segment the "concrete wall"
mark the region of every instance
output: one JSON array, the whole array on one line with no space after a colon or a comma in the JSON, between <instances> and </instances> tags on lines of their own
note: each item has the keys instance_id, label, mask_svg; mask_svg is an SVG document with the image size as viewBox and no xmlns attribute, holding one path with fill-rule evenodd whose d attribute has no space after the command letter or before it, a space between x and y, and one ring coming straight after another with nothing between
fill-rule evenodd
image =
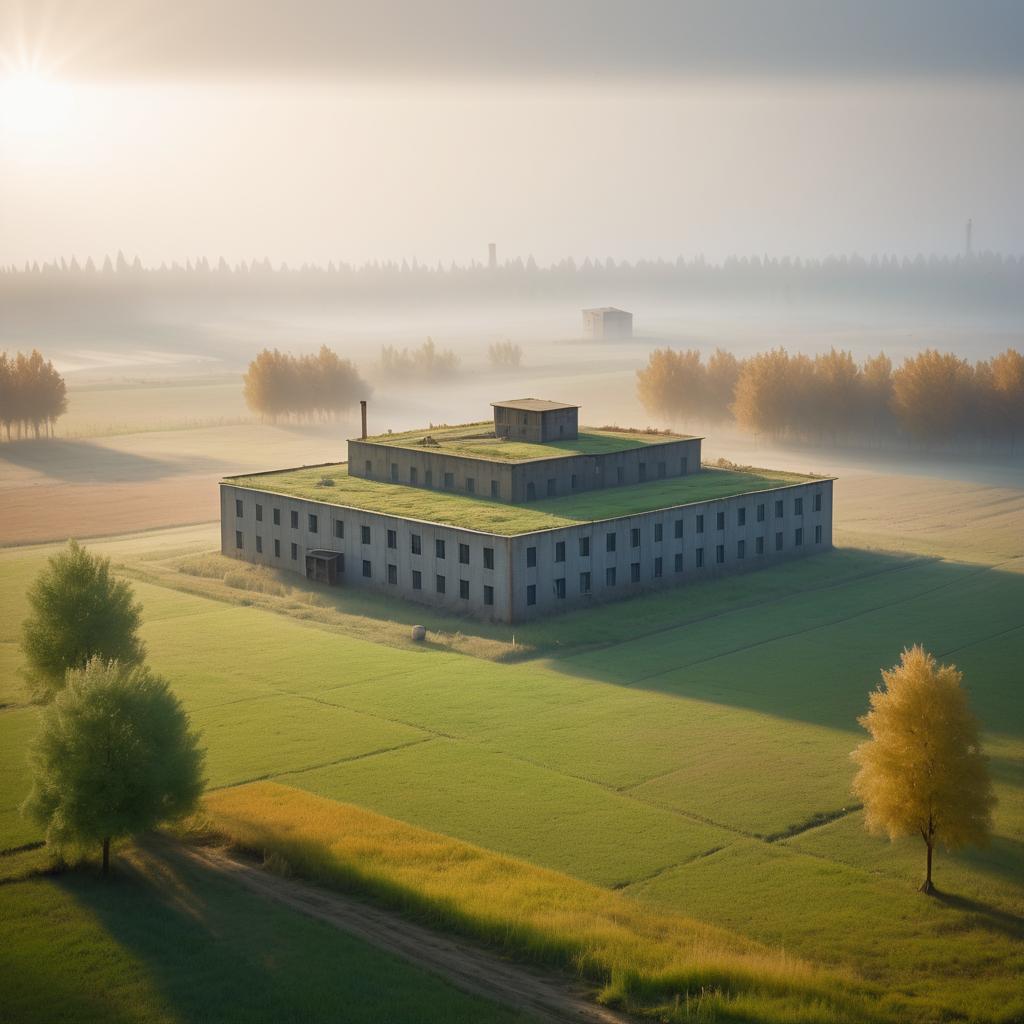
<instances>
[{"instance_id":1,"label":"concrete wall","mask_svg":"<svg viewBox=\"0 0 1024 1024\"><path fill-rule=\"evenodd\" d=\"M222 553L304 576L306 551L321 548L344 553L341 586L365 587L450 611L496 621L513 622L725 574L768 567L778 562L832 548L832 481L824 480L613 519L509 538L363 511L226 484L221 485ZM580 591L580 573L590 572L590 594ZM469 564L459 562L459 544L469 545ZM413 570L421 572L422 590L413 589ZM445 576L445 594L436 593L437 575ZM615 552L607 551L606 534L615 533ZM493 568L485 568L485 547L493 552ZM412 553L412 535L420 537L421 553ZM445 558L437 557L435 541L445 542ZM565 579L565 597L557 596L557 579ZM616 569L615 585L605 582L608 568ZM589 554L581 554L580 538L589 538ZM484 587L492 587L493 604L486 604ZM362 561L370 562L371 576L362 575ZM461 597L460 581L468 582L468 597ZM757 554L757 537L764 537L764 553ZM528 603L529 586L535 586L535 604ZM765 505L765 519L758 522L757 506ZM530 548L536 548L535 565L528 566ZM317 515L317 531L310 529L309 515ZM336 537L336 522L344 524L344 537ZM389 583L388 566L394 565L396 582ZM388 547L388 530L394 530L395 547ZM363 541L361 527L370 528L369 543ZM564 561L558 561L558 543L564 544ZM632 564L639 564L639 579L632 579ZM639 546L633 546L632 530L639 530ZM782 550L776 550L776 533L782 533ZM717 562L717 546L723 546L724 561ZM738 542L745 542L745 557L739 557ZM697 516L704 516L703 531L698 533ZM677 521L682 520L682 537L675 536ZM703 567L698 567L698 549L703 549ZM682 570L676 571L676 555L682 556ZM275 525L273 510L280 510L280 523ZM777 502L782 501L782 516L775 515ZM256 537L262 538L262 552L256 551ZM740 525L739 509L745 509L745 523ZM815 495L820 495L821 510L815 510ZM802 530L802 543L796 544L796 530ZM718 529L718 513L724 516L723 529ZM656 560L660 558L662 573L656 576ZM291 512L297 513L297 526L292 526ZM661 525L661 539L656 539L656 526ZM236 546L236 532L241 534L241 547ZM263 520L256 519L259 504Z\"/></svg>"},{"instance_id":2,"label":"concrete wall","mask_svg":"<svg viewBox=\"0 0 1024 1024\"><path fill-rule=\"evenodd\" d=\"M428 473L432 488L467 493L472 482L473 493L482 497L515 503L658 479L699 472L701 453L701 438L654 443L625 451L594 456L578 455L518 462L506 462L455 455L429 448L409 449L355 440L349 441L349 471L351 475L410 485L415 468L416 486L427 486ZM491 481L497 481L498 494L492 494ZM445 488L446 474L451 474L451 488ZM533 483L533 499L529 486ZM369 460L370 472L365 468Z\"/></svg>"}]
</instances>

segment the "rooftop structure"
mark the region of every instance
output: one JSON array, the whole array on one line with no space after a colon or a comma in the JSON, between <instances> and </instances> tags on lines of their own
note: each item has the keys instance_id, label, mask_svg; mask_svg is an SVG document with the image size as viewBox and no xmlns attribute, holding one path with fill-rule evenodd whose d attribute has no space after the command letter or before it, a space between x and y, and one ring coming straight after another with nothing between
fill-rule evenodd
<instances>
[{"instance_id":1,"label":"rooftop structure","mask_svg":"<svg viewBox=\"0 0 1024 1024\"><path fill-rule=\"evenodd\" d=\"M601 307L582 310L584 335L597 340L618 340L632 338L633 330L633 314L614 307Z\"/></svg>"},{"instance_id":2,"label":"rooftop structure","mask_svg":"<svg viewBox=\"0 0 1024 1024\"><path fill-rule=\"evenodd\" d=\"M494 403L494 431L497 436L541 443L553 441L574 439L578 433L578 406L530 398Z\"/></svg>"}]
</instances>

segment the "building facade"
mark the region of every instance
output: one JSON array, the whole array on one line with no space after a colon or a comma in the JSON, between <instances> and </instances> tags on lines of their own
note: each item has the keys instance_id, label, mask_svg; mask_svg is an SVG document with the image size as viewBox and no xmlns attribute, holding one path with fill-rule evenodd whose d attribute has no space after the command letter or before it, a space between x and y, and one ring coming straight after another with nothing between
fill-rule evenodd
<instances>
[{"instance_id":1,"label":"building facade","mask_svg":"<svg viewBox=\"0 0 1024 1024\"><path fill-rule=\"evenodd\" d=\"M599 307L601 308L583 309L582 314L584 335L595 340L621 340L633 338L633 314L613 307Z\"/></svg>"}]
</instances>

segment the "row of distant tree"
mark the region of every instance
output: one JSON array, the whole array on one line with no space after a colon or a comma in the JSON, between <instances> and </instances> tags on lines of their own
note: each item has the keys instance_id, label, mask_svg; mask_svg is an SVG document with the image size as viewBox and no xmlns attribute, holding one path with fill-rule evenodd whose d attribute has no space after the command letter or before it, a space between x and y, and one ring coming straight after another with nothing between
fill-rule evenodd
<instances>
[{"instance_id":1,"label":"row of distant tree","mask_svg":"<svg viewBox=\"0 0 1024 1024\"><path fill-rule=\"evenodd\" d=\"M249 408L261 416L276 422L280 418L311 420L331 418L351 408L359 399L367 397L370 389L353 364L323 345L317 354L297 356L275 350L264 349L250 364L243 380L244 397Z\"/></svg>"},{"instance_id":2,"label":"row of distant tree","mask_svg":"<svg viewBox=\"0 0 1024 1024\"><path fill-rule=\"evenodd\" d=\"M438 348L432 338L428 337L420 347L411 349L388 346L381 347L380 369L387 375L393 377L432 377L451 373L458 369L459 358L455 352Z\"/></svg>"},{"instance_id":3,"label":"row of distant tree","mask_svg":"<svg viewBox=\"0 0 1024 1024\"><path fill-rule=\"evenodd\" d=\"M741 360L720 349L705 364L698 351L655 350L638 374L638 395L647 410L673 420L734 421L742 428L772 437L835 442L848 439L890 437L933 443L968 439L1015 445L1024 435L1024 355L1011 348L990 360L971 363L954 354L928 349L896 366L882 353L859 364L849 352L835 350L813 357L780 348Z\"/></svg>"},{"instance_id":4,"label":"row of distant tree","mask_svg":"<svg viewBox=\"0 0 1024 1024\"><path fill-rule=\"evenodd\" d=\"M0 423L7 441L31 437L52 436L56 421L67 410L66 383L50 362L35 349L29 354L17 353L12 357L0 352Z\"/></svg>"}]
</instances>

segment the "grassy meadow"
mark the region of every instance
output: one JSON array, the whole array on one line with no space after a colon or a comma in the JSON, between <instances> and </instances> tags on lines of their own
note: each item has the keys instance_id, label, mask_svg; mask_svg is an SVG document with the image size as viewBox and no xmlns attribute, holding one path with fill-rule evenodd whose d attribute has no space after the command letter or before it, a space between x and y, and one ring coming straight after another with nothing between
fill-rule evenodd
<instances>
[{"instance_id":1,"label":"grassy meadow","mask_svg":"<svg viewBox=\"0 0 1024 1024\"><path fill-rule=\"evenodd\" d=\"M420 647L407 641L407 606L292 586L275 593L270 580L240 581L217 569L209 526L94 542L130 574L144 609L144 636L153 668L168 675L206 739L213 799L231 799L233 786L268 779L319 798L359 807L615 893L635 913L680 915L788 955L875 997L870 1012L898 1021L1015 1021L1024 1015L1024 705L1018 693L1024 641L1024 494L1016 490L902 477L873 477L838 481L836 552L767 571L523 625L511 630L438 615L427 624L448 639ZM983 726L999 800L994 841L988 849L937 855L935 900L914 892L923 867L922 843L890 843L865 835L850 796L851 749L864 737L856 722L883 667L914 641L960 666ZM43 546L0 550L0 766L0 848L24 845L40 838L16 813L26 785L22 756L37 719L16 677L25 587L53 549ZM771 1019L797 1020L802 994Z\"/></svg>"}]
</instances>

